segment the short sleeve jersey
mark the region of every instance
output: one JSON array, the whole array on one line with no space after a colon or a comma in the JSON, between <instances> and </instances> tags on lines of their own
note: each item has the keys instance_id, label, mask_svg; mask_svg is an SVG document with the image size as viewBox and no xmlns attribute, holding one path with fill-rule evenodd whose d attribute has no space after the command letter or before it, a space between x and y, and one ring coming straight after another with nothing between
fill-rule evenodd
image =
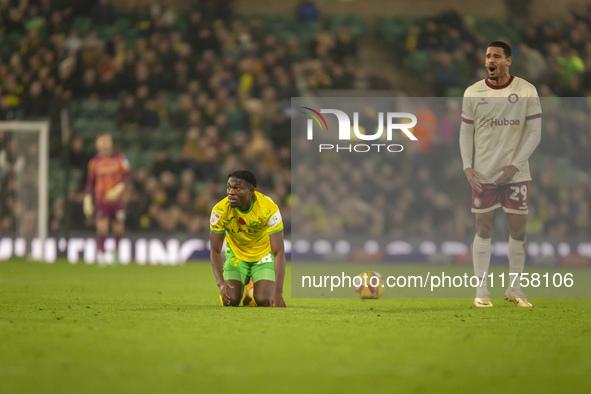
<instances>
[{"instance_id":1,"label":"short sleeve jersey","mask_svg":"<svg viewBox=\"0 0 591 394\"><path fill-rule=\"evenodd\" d=\"M464 94L462 109L462 122L474 125L474 162L473 167L480 175L479 182L486 184L493 183L499 175L498 170L504 166L511 164L519 152L524 142L526 133L526 122L542 116L540 101L535 86L520 78L512 76L507 84L500 86L491 85L487 78L480 81L467 88ZM511 182L515 183L531 180L528 162L518 170Z\"/></svg>"},{"instance_id":2,"label":"short sleeve jersey","mask_svg":"<svg viewBox=\"0 0 591 394\"><path fill-rule=\"evenodd\" d=\"M260 260L271 251L269 235L283 230L283 222L278 206L267 196L255 190L252 203L248 211L243 212L236 208L231 207L227 197L215 205L211 212L210 223L210 230L215 233L226 233L225 242L230 246L237 258L249 262L255 262Z\"/></svg>"}]
</instances>

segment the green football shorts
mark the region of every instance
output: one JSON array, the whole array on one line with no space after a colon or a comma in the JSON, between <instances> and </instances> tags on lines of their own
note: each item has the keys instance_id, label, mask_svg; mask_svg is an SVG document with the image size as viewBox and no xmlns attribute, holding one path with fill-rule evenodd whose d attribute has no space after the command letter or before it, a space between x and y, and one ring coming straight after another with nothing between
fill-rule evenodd
<instances>
[{"instance_id":1,"label":"green football shorts","mask_svg":"<svg viewBox=\"0 0 591 394\"><path fill-rule=\"evenodd\" d=\"M237 258L231 248L227 245L225 255L225 260L223 268L223 274L224 280L236 280L246 285L250 280L251 277L255 283L260 280L266 280L275 281L274 260L273 252L270 252L257 262L247 262Z\"/></svg>"}]
</instances>

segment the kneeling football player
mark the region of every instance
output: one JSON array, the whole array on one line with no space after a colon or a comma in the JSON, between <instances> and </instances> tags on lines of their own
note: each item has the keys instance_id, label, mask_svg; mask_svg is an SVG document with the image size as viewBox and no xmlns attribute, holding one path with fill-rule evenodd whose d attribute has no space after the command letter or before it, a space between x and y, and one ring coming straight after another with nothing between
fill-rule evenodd
<instances>
[{"instance_id":1,"label":"kneeling football player","mask_svg":"<svg viewBox=\"0 0 591 394\"><path fill-rule=\"evenodd\" d=\"M211 258L214 274L219 288L221 301L224 306L239 306L245 287L252 280L253 291L250 297L248 290L244 301L245 306L251 303L257 306L267 306L286 307L283 297L283 286L285 271L285 260L282 219L278 207L270 198L255 190L257 182L254 174L248 170L240 170L230 173L227 182L227 197L215 205L212 211L210 221ZM221 255L224 238L226 242L225 262Z\"/></svg>"}]
</instances>

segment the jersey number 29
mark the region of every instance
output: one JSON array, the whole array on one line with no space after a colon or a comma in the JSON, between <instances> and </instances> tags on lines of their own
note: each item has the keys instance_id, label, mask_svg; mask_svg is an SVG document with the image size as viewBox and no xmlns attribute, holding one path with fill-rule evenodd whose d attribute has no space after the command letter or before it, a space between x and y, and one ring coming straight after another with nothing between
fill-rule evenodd
<instances>
[{"instance_id":1,"label":"jersey number 29","mask_svg":"<svg viewBox=\"0 0 591 394\"><path fill-rule=\"evenodd\" d=\"M518 195L519 194L521 194L522 198L520 200L525 201L527 197L527 185L523 184L521 187L517 186L510 186L510 189L513 191L509 197L511 199L515 201L519 201L520 199Z\"/></svg>"}]
</instances>

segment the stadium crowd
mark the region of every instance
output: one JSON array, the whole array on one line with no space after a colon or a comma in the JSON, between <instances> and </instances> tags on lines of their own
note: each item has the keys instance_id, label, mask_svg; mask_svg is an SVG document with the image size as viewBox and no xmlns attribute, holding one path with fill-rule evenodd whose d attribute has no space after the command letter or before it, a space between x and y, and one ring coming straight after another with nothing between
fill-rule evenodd
<instances>
[{"instance_id":1,"label":"stadium crowd","mask_svg":"<svg viewBox=\"0 0 591 394\"><path fill-rule=\"evenodd\" d=\"M511 71L534 84L538 89L540 96L583 97L591 90L591 42L589 38L591 31L591 7L573 9L566 19L541 20L533 16L527 16L522 23L513 23L509 20L499 19L485 20L463 15L453 9L429 18L414 20L407 30L400 34L394 44L398 61L407 64L412 68L411 59L416 52L427 54L428 61L426 73L431 81L436 96L453 95L461 94L466 87L474 81L485 78L482 56L487 44L493 39L501 39L512 45L513 62Z\"/></svg>"},{"instance_id":2,"label":"stadium crowd","mask_svg":"<svg viewBox=\"0 0 591 394\"><path fill-rule=\"evenodd\" d=\"M300 234L339 236L346 234L369 234L374 237L437 239L448 237L456 239L470 239L474 230L474 219L470 211L470 188L463 171L457 139L461 100L456 98L446 98L446 106L429 105L416 112L419 125L432 125L428 127L415 127L413 131L420 141L411 144L402 135L392 142L404 144L404 152L397 154L346 154L327 151L320 154L308 151L309 145L295 146L293 163L294 179L293 189L295 198L292 208L293 221ZM532 177L528 193L529 214L527 232L530 239L549 237L555 240L587 239L591 233L589 207L591 199L591 163L585 147L575 145L581 135L588 135L591 116L586 101L579 98L543 99L545 136L530 161ZM498 220L497 225L499 234L508 234L504 221ZM563 155L568 151L575 152L571 159ZM421 118L430 120L421 123ZM570 131L561 134L560 130Z\"/></svg>"},{"instance_id":3,"label":"stadium crowd","mask_svg":"<svg viewBox=\"0 0 591 394\"><path fill-rule=\"evenodd\" d=\"M318 89L361 89L390 88L383 79L358 67L358 38L346 24L332 30L322 28L316 17L299 16L294 26L307 34L285 34L259 16L244 18L234 15L229 1L195 1L187 15L174 10L163 1L155 0L124 13L116 10L109 0L72 2L23 0L0 1L0 28L4 42L0 56L0 120L50 118L52 127L52 159L61 161L61 110L69 107L71 121L68 166L78 181L51 199L50 231L58 233L68 229L91 228L82 213L84 171L92 152L92 138L76 126L79 104L91 108L114 102L106 113L96 112L107 118L121 150L129 152L134 172L127 214L128 230L207 233L210 208L225 195L224 175L239 167L251 168L258 176L261 189L279 204L289 229L291 196L290 97L304 96ZM469 212L468 189L460 164L457 140L459 107L450 100L448 112L435 114L440 132L424 135L422 145L396 163L375 163L353 168L344 162L340 174L309 193L306 212L294 211L308 219L310 234L325 232L336 234L359 231L403 237L440 235L467 236L473 233L473 219ZM531 213L528 234L543 234L557 239L589 235L591 189L586 176L591 170L587 152L591 140L588 130L578 127L565 138L562 130L571 130L565 117L559 117L547 125L538 152L530 197ZM553 27L532 18L515 37L523 40L514 43L514 72L537 85L540 95L584 96L591 85L591 46L587 37L591 12L577 13L563 24L574 28ZM470 19L452 12L408 26L394 49L402 63L417 50L430 52L435 95L444 96L450 87L464 87L481 76L482 50L487 41ZM14 194L14 163L19 160L6 137L0 145L0 171L3 175L2 195ZM347 198L339 203L330 192L345 175L354 183ZM16 219L8 216L10 199L1 198L0 232L11 231ZM574 160L565 165L575 176L563 177L564 151L573 153ZM367 214L369 206L388 206L386 214ZM137 147L154 153L150 160L140 160L145 154L130 155ZM309 185L328 170L321 166L307 178ZM176 142L162 147L158 135L174 136ZM338 215L327 215L323 206L341 207ZM577 122L589 124L588 114L581 110ZM383 193L365 197L364 192L386 187ZM377 176L392 181L368 185ZM131 135L139 135L139 142L126 142Z\"/></svg>"}]
</instances>

